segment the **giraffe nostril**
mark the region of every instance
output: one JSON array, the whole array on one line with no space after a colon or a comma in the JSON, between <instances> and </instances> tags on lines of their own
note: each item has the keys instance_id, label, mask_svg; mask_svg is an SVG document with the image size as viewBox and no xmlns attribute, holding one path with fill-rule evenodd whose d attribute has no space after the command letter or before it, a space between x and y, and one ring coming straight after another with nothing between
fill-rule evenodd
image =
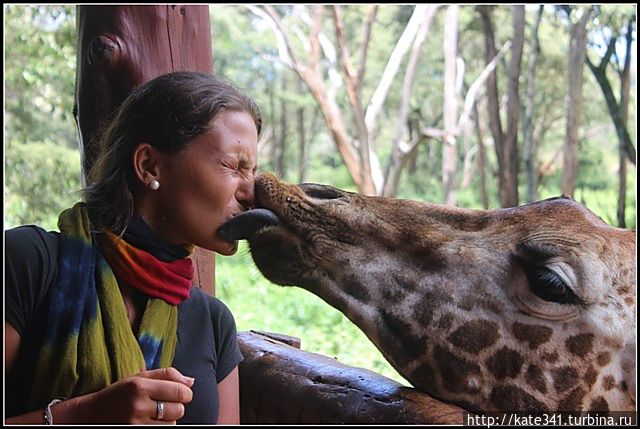
<instances>
[{"instance_id":1,"label":"giraffe nostril","mask_svg":"<svg viewBox=\"0 0 640 429\"><path fill-rule=\"evenodd\" d=\"M312 198L328 200L340 198L346 196L345 192L339 189L324 185L317 184L311 183L304 183L297 186L307 195Z\"/></svg>"}]
</instances>

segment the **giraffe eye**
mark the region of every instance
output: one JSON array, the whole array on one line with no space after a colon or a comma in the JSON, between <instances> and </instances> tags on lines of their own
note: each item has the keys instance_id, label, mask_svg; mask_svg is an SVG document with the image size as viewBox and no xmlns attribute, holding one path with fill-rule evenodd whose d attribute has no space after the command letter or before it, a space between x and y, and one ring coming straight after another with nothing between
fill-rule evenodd
<instances>
[{"instance_id":1,"label":"giraffe eye","mask_svg":"<svg viewBox=\"0 0 640 429\"><path fill-rule=\"evenodd\" d=\"M561 304L578 304L582 302L574 293L570 287L566 284L562 278L552 271L542 266L524 264L524 268L531 290L535 295L544 300L549 302L553 302Z\"/></svg>"}]
</instances>

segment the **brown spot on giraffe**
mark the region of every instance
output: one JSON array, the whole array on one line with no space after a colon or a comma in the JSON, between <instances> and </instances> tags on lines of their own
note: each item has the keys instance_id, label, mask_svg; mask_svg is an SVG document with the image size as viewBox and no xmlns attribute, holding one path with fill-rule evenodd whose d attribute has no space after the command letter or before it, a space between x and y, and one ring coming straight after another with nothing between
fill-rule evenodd
<instances>
[{"instance_id":1,"label":"brown spot on giraffe","mask_svg":"<svg viewBox=\"0 0 640 429\"><path fill-rule=\"evenodd\" d=\"M448 331L452 324L454 317L452 314L448 313L442 316L437 323L437 328L443 331Z\"/></svg>"},{"instance_id":2,"label":"brown spot on giraffe","mask_svg":"<svg viewBox=\"0 0 640 429\"><path fill-rule=\"evenodd\" d=\"M443 304L452 302L452 299L450 295L438 290L434 291L428 291L424 293L420 299L416 302L412 308L415 319L423 326L427 326L431 324L435 311Z\"/></svg>"},{"instance_id":3,"label":"brown spot on giraffe","mask_svg":"<svg viewBox=\"0 0 640 429\"><path fill-rule=\"evenodd\" d=\"M570 393L561 400L558 406L559 411L573 412L582 410L582 403L583 399L586 394L586 390L582 387L578 387L573 389Z\"/></svg>"},{"instance_id":4,"label":"brown spot on giraffe","mask_svg":"<svg viewBox=\"0 0 640 429\"><path fill-rule=\"evenodd\" d=\"M543 373L539 367L535 365L530 365L525 374L525 379L527 383L538 391L544 394L547 392L546 382Z\"/></svg>"},{"instance_id":5,"label":"brown spot on giraffe","mask_svg":"<svg viewBox=\"0 0 640 429\"><path fill-rule=\"evenodd\" d=\"M590 388L595 384L598 376L598 373L593 366L589 366L588 370L586 371L584 376L584 380L587 386Z\"/></svg>"},{"instance_id":6,"label":"brown spot on giraffe","mask_svg":"<svg viewBox=\"0 0 640 429\"><path fill-rule=\"evenodd\" d=\"M596 398L590 403L589 410L591 412L609 412L609 405L606 399L601 396Z\"/></svg>"},{"instance_id":7,"label":"brown spot on giraffe","mask_svg":"<svg viewBox=\"0 0 640 429\"><path fill-rule=\"evenodd\" d=\"M613 389L616 385L616 382L614 377L610 375L606 375L608 376L603 377L602 384L605 391L609 391Z\"/></svg>"},{"instance_id":8,"label":"brown spot on giraffe","mask_svg":"<svg viewBox=\"0 0 640 429\"><path fill-rule=\"evenodd\" d=\"M419 342L414 341L416 336L411 333L411 326L402 319L393 313L383 310L380 315L378 335L386 341L395 343L395 346L406 352L398 356L398 364L403 366L413 359L425 356L429 342L426 336Z\"/></svg>"},{"instance_id":9,"label":"brown spot on giraffe","mask_svg":"<svg viewBox=\"0 0 640 429\"><path fill-rule=\"evenodd\" d=\"M611 354L608 352L603 352L599 354L598 355L596 359L596 360L599 366L603 367L607 365L611 360Z\"/></svg>"},{"instance_id":10,"label":"brown spot on giraffe","mask_svg":"<svg viewBox=\"0 0 640 429\"><path fill-rule=\"evenodd\" d=\"M418 380L420 380L422 384L430 394L438 394L439 390L436 378L436 373L434 369L428 364L424 364L415 369L412 373L411 376Z\"/></svg>"},{"instance_id":11,"label":"brown spot on giraffe","mask_svg":"<svg viewBox=\"0 0 640 429\"><path fill-rule=\"evenodd\" d=\"M550 410L545 405L523 390L522 389L512 385L501 385L494 388L491 393L490 398L491 403L499 410L515 410L527 412L547 412Z\"/></svg>"},{"instance_id":12,"label":"brown spot on giraffe","mask_svg":"<svg viewBox=\"0 0 640 429\"><path fill-rule=\"evenodd\" d=\"M513 327L513 332L516 339L523 343L528 343L530 349L535 350L541 345L549 341L553 333L552 329L546 326L536 325L531 325L518 322L514 322Z\"/></svg>"},{"instance_id":13,"label":"brown spot on giraffe","mask_svg":"<svg viewBox=\"0 0 640 429\"><path fill-rule=\"evenodd\" d=\"M476 354L486 348L491 346L496 343L500 336L497 323L483 320L476 320L465 323L448 336L448 341L460 349L472 354Z\"/></svg>"},{"instance_id":14,"label":"brown spot on giraffe","mask_svg":"<svg viewBox=\"0 0 640 429\"><path fill-rule=\"evenodd\" d=\"M353 276L347 276L343 281L344 289L347 293L357 300L364 303L368 303L371 299L371 295L370 291L366 288L359 284L358 279Z\"/></svg>"},{"instance_id":15,"label":"brown spot on giraffe","mask_svg":"<svg viewBox=\"0 0 640 429\"><path fill-rule=\"evenodd\" d=\"M501 381L506 378L514 378L518 376L522 367L524 360L520 353L507 347L503 347L488 359L486 363L489 370L496 378L497 380Z\"/></svg>"},{"instance_id":16,"label":"brown spot on giraffe","mask_svg":"<svg viewBox=\"0 0 640 429\"><path fill-rule=\"evenodd\" d=\"M478 393L479 386L469 384L469 379L473 377L479 378L481 371L478 365L465 359L451 353L441 346L437 346L434 354L443 382L443 387L447 390L454 393Z\"/></svg>"},{"instance_id":17,"label":"brown spot on giraffe","mask_svg":"<svg viewBox=\"0 0 640 429\"><path fill-rule=\"evenodd\" d=\"M568 338L565 342L566 347L569 352L576 356L584 358L592 350L593 346L594 334L580 334Z\"/></svg>"},{"instance_id":18,"label":"brown spot on giraffe","mask_svg":"<svg viewBox=\"0 0 640 429\"><path fill-rule=\"evenodd\" d=\"M552 375L554 382L554 386L559 393L561 393L569 389L574 387L579 380L578 379L579 374L576 369L570 366L565 366L553 370Z\"/></svg>"},{"instance_id":19,"label":"brown spot on giraffe","mask_svg":"<svg viewBox=\"0 0 640 429\"><path fill-rule=\"evenodd\" d=\"M558 353L554 351L555 352L547 352L543 353L542 358L544 360L547 362L551 363L555 363L558 359L559 357Z\"/></svg>"}]
</instances>

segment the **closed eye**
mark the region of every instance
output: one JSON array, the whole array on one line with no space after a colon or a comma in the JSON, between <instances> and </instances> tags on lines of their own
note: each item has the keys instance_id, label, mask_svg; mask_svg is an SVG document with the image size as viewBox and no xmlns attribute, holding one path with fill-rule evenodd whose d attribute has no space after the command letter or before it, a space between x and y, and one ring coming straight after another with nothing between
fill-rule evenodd
<instances>
[{"instance_id":1,"label":"closed eye","mask_svg":"<svg viewBox=\"0 0 640 429\"><path fill-rule=\"evenodd\" d=\"M521 260L522 265L526 275L529 285L531 291L542 300L567 305L580 305L584 303L573 291L558 274L543 266L532 264L526 261Z\"/></svg>"}]
</instances>

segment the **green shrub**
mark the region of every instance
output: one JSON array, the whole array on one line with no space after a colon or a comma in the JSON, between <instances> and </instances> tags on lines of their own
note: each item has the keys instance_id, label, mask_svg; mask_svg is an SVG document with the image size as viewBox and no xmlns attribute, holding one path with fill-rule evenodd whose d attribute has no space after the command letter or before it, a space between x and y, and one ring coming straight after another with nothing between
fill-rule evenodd
<instances>
[{"instance_id":1,"label":"green shrub","mask_svg":"<svg viewBox=\"0 0 640 429\"><path fill-rule=\"evenodd\" d=\"M70 206L80 198L78 193L81 187L80 159L78 150L69 149L63 146L44 143L20 143L9 140L5 148L5 201L4 224L5 229L24 224L37 224L48 230L57 229L57 217L62 210Z\"/></svg>"}]
</instances>

